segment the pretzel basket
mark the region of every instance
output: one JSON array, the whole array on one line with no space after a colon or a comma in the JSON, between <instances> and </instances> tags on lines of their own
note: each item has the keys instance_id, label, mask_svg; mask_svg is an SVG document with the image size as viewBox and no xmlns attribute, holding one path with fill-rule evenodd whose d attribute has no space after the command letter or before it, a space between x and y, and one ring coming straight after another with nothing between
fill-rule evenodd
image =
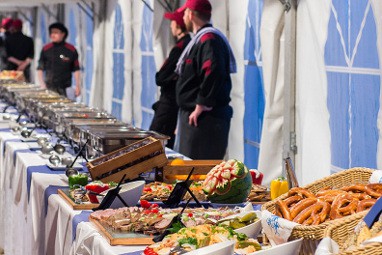
<instances>
[{"instance_id":1,"label":"pretzel basket","mask_svg":"<svg viewBox=\"0 0 382 255\"><path fill-rule=\"evenodd\" d=\"M343 251L343 245L346 240L354 233L354 229L361 219L362 218L355 219L350 217L341 222L337 222L328 227L325 231L324 236L329 237L335 241L339 245L340 249L339 255L373 255L382 254L382 243L370 243L361 247L362 246L358 246L348 251Z\"/></svg>"},{"instance_id":2,"label":"pretzel basket","mask_svg":"<svg viewBox=\"0 0 382 255\"><path fill-rule=\"evenodd\" d=\"M300 255L307 255L314 254L320 240L324 237L325 231L329 226L343 224L349 220L358 222L366 213L368 211L364 211L338 219L324 222L318 225L305 226L301 225L294 227L289 239L292 240L302 238L304 238L300 253ZM373 171L372 169L364 168L353 168L337 173L316 181L303 187L304 188L314 193L314 194L325 187L340 188L354 184L367 184ZM275 213L275 205L278 200L282 200L288 197L287 193L271 201L264 204L261 210L267 210L272 213Z\"/></svg>"}]
</instances>

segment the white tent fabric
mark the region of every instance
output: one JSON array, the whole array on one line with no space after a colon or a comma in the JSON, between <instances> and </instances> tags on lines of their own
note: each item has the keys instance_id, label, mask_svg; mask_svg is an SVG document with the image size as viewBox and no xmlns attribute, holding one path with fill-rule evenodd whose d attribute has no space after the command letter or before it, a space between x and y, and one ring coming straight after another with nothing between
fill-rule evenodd
<instances>
[{"instance_id":1,"label":"white tent fabric","mask_svg":"<svg viewBox=\"0 0 382 255\"><path fill-rule=\"evenodd\" d=\"M330 139L329 116L327 105L327 82L324 59L324 50L328 31L327 26L330 14L330 1L311 1L307 0L299 2L297 18L297 36L296 41L297 45L296 54L296 94L297 136L298 146L297 166L298 171L297 175L300 183L306 184L322 178L330 174Z\"/></svg>"},{"instance_id":2,"label":"white tent fabric","mask_svg":"<svg viewBox=\"0 0 382 255\"><path fill-rule=\"evenodd\" d=\"M301 184L306 184L337 171L357 166L381 168L381 110L381 92L380 88L381 80L381 1L323 1L305 0L299 2L297 14L296 105L296 125L298 152L296 159L297 176ZM266 173L266 183L281 174L282 124L282 88L283 78L280 70L283 66L282 41L282 32L283 12L281 4L277 0L264 2L261 36L262 41L264 85L266 97L266 104L259 162L259 169Z\"/></svg>"},{"instance_id":3,"label":"white tent fabric","mask_svg":"<svg viewBox=\"0 0 382 255\"><path fill-rule=\"evenodd\" d=\"M284 72L284 58L283 39L282 35L284 26L284 9L278 0L264 1L264 6L261 23L261 39L263 63L264 88L266 105L264 115L263 130L261 138L261 143L258 169L264 173L263 183L269 184L271 180L282 174L282 136L283 114L283 108L284 104L283 100Z\"/></svg>"}]
</instances>

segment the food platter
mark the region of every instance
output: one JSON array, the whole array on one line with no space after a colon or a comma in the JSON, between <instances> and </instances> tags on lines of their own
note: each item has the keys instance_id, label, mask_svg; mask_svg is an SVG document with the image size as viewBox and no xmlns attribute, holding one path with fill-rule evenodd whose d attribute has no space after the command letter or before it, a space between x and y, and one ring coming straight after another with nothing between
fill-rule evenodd
<instances>
[{"instance_id":1,"label":"food platter","mask_svg":"<svg viewBox=\"0 0 382 255\"><path fill-rule=\"evenodd\" d=\"M154 243L153 240L154 235L147 235L139 233L131 232L124 232L116 230L99 222L100 221L98 221L91 218L89 220L99 229L101 234L107 239L110 245L148 245Z\"/></svg>"},{"instance_id":2,"label":"food platter","mask_svg":"<svg viewBox=\"0 0 382 255\"><path fill-rule=\"evenodd\" d=\"M99 204L87 202L79 204L74 202L74 200L69 193L69 189L58 189L58 194L71 206L73 210L91 210L98 207L99 205Z\"/></svg>"}]
</instances>

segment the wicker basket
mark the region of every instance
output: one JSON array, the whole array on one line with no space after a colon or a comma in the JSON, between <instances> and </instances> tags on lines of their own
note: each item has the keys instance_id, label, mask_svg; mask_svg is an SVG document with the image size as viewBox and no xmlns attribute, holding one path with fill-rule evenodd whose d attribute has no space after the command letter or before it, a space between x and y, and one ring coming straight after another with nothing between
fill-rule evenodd
<instances>
[{"instance_id":1,"label":"wicker basket","mask_svg":"<svg viewBox=\"0 0 382 255\"><path fill-rule=\"evenodd\" d=\"M300 238L304 238L300 253L302 255L314 254L315 251L320 240L324 237L325 229L334 224L342 224L346 219L351 218L354 220L362 217L367 212L362 212L357 214L351 215L340 219L328 221L318 225L306 226L299 225L294 228L289 239L292 240ZM373 171L372 169L364 168L352 168L329 176L303 187L314 193L325 187L339 188L353 184L367 184ZM270 212L275 213L275 203L279 200L287 198L288 194L284 194L279 197L263 205L261 210L267 210Z\"/></svg>"},{"instance_id":2,"label":"wicker basket","mask_svg":"<svg viewBox=\"0 0 382 255\"><path fill-rule=\"evenodd\" d=\"M361 218L359 216L356 220L354 217L349 217L341 222L337 222L326 229L324 235L325 237L329 237L335 241L339 245L340 249L339 255L378 255L382 255L382 243L371 243L364 246L360 247L347 251L343 251L343 245L344 243L354 231L355 226L360 222Z\"/></svg>"}]
</instances>

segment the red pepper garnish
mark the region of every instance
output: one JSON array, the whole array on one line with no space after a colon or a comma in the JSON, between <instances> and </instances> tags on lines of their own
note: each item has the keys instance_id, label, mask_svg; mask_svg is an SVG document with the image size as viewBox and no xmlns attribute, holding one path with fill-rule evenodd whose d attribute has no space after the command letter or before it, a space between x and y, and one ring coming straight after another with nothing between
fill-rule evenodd
<instances>
[{"instance_id":1,"label":"red pepper garnish","mask_svg":"<svg viewBox=\"0 0 382 255\"><path fill-rule=\"evenodd\" d=\"M263 173L262 173L259 171L254 169L250 169L252 170L249 170L251 174L252 178L252 183L255 184L261 185L263 178Z\"/></svg>"},{"instance_id":2,"label":"red pepper garnish","mask_svg":"<svg viewBox=\"0 0 382 255\"><path fill-rule=\"evenodd\" d=\"M193 217L193 214L192 213L188 213L188 217Z\"/></svg>"},{"instance_id":3,"label":"red pepper garnish","mask_svg":"<svg viewBox=\"0 0 382 255\"><path fill-rule=\"evenodd\" d=\"M143 191L146 192L150 192L153 190L149 187L144 187Z\"/></svg>"},{"instance_id":4,"label":"red pepper garnish","mask_svg":"<svg viewBox=\"0 0 382 255\"><path fill-rule=\"evenodd\" d=\"M147 246L143 252L145 255L158 255L152 248L148 247Z\"/></svg>"},{"instance_id":5,"label":"red pepper garnish","mask_svg":"<svg viewBox=\"0 0 382 255\"><path fill-rule=\"evenodd\" d=\"M141 207L147 209L151 207L151 204L146 200L140 200Z\"/></svg>"},{"instance_id":6,"label":"red pepper garnish","mask_svg":"<svg viewBox=\"0 0 382 255\"><path fill-rule=\"evenodd\" d=\"M92 192L100 194L101 193L104 191L109 189L109 185L108 184L98 183L91 183L85 186L86 190L92 191ZM91 203L99 203L98 199L96 194L90 194L89 192L88 196Z\"/></svg>"}]
</instances>

